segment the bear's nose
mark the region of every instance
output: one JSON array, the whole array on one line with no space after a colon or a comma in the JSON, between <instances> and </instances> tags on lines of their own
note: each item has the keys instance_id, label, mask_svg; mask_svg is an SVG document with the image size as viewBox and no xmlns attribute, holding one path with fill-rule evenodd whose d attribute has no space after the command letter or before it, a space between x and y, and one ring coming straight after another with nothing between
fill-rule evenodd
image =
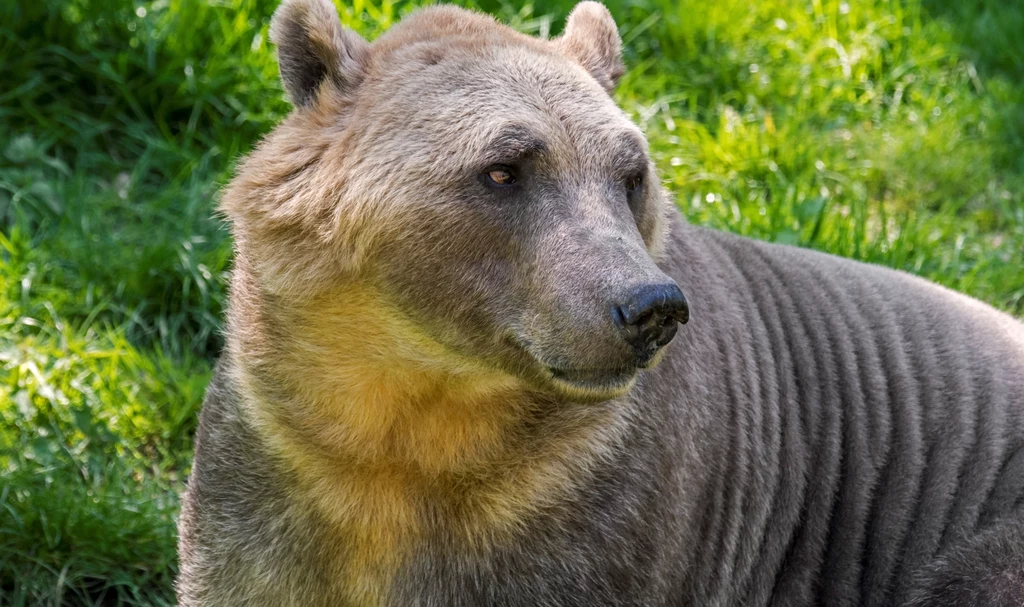
<instances>
[{"instance_id":1,"label":"bear's nose","mask_svg":"<svg viewBox=\"0 0 1024 607\"><path fill-rule=\"evenodd\" d=\"M677 323L687 323L689 315L688 305L684 295L678 286L672 282L665 284L647 284L634 289L625 299L623 303L613 306L612 311L613 320L625 339L636 352L638 358L645 361L655 354L658 349L669 343L676 333Z\"/></svg>"}]
</instances>

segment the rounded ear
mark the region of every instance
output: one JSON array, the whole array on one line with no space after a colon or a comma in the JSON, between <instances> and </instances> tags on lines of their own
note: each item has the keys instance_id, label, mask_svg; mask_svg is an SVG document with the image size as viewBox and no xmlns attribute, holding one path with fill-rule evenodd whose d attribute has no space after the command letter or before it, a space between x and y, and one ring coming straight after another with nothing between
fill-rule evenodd
<instances>
[{"instance_id":1,"label":"rounded ear","mask_svg":"<svg viewBox=\"0 0 1024 607\"><path fill-rule=\"evenodd\" d=\"M275 12L271 21L270 39L277 46L279 69L283 84L293 104L299 107L308 108L313 106L325 85L330 85L343 94L352 92L361 82L369 44L355 32L342 27L333 0L285 0Z\"/></svg>"},{"instance_id":2,"label":"rounded ear","mask_svg":"<svg viewBox=\"0 0 1024 607\"><path fill-rule=\"evenodd\" d=\"M603 4L588 0L577 4L567 19L566 29L562 36L553 41L557 48L564 54L580 64L610 93L614 89L625 70L621 57L622 44L614 18Z\"/></svg>"}]
</instances>

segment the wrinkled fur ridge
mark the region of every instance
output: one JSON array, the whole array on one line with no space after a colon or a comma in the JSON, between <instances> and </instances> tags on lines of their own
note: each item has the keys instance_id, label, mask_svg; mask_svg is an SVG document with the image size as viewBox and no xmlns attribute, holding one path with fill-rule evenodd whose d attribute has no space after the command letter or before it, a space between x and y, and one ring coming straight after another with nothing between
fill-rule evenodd
<instances>
[{"instance_id":1,"label":"wrinkled fur ridge","mask_svg":"<svg viewBox=\"0 0 1024 607\"><path fill-rule=\"evenodd\" d=\"M592 606L777 605L1020 606L1024 592L1024 325L981 303L901 272L689 226L672 210L653 173L628 205L603 177L638 153L638 133L607 96L622 73L619 36L605 7L582 2L560 39L541 41L513 32L488 17L444 6L411 15L371 45L339 26L332 4L324 0L287 0L272 25L286 90L298 109L244 161L221 200L236 240L225 352L204 402L180 525L180 605ZM530 356L597 369L618 365L616 343L593 318L604 308L590 296L646 280L677 282L690 301L691 319L661 354L661 362L614 395L602 397L551 383ZM530 205L511 215L461 180L511 125L542 144L536 174L559 176L530 191ZM515 347L494 336L510 327L527 340Z\"/></svg>"}]
</instances>

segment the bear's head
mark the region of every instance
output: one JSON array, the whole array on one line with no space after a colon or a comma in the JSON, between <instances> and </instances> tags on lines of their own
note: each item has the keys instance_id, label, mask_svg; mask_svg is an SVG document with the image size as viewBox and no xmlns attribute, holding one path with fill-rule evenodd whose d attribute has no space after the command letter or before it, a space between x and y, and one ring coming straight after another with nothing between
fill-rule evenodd
<instances>
[{"instance_id":1,"label":"bear's head","mask_svg":"<svg viewBox=\"0 0 1024 607\"><path fill-rule=\"evenodd\" d=\"M282 82L296 109L244 163L224 196L222 208L232 223L241 266L250 276L250 287L281 314L300 309L289 321L305 327L304 350L327 362L374 351L383 365L508 378L532 390L574 400L605 400L627 392L640 370L653 364L688 313L683 293L655 262L665 229L668 201L660 187L642 134L609 96L623 72L617 28L605 6L587 1L576 6L561 38L544 40L520 34L488 17L453 7L433 7L414 13L371 44L341 25L331 0L286 0L272 19L271 38L277 46ZM293 326L277 334L301 331Z\"/></svg>"}]
</instances>

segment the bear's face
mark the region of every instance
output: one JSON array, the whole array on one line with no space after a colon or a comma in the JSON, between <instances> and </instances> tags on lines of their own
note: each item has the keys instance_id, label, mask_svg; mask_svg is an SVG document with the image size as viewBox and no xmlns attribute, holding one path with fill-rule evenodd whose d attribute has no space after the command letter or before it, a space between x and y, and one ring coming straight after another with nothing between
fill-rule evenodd
<instances>
[{"instance_id":1,"label":"bear's face","mask_svg":"<svg viewBox=\"0 0 1024 607\"><path fill-rule=\"evenodd\" d=\"M550 42L523 36L483 16L447 7L428 9L410 17L371 46L340 27L328 1L294 0L277 12L272 33L279 48L283 81L299 111L257 153L281 154L289 141L307 139L307 147L294 143L297 169L286 170L284 191L261 197L293 210L300 227L268 229L259 222L279 210L262 208L260 217L232 191L225 205L235 224L241 254L248 244L269 288L286 297L289 290L314 291L327 284L354 283L370 289L442 351L524 380L534 387L575 399L607 399L628 390L639 369L652 365L687 312L681 292L653 261L662 237L666 202L649 159L645 138L608 96L621 71L617 31L604 7L585 2L573 13L565 36ZM273 255L299 258L287 265L261 257L263 234L284 244ZM304 238L317 244L284 250Z\"/></svg>"}]
</instances>

